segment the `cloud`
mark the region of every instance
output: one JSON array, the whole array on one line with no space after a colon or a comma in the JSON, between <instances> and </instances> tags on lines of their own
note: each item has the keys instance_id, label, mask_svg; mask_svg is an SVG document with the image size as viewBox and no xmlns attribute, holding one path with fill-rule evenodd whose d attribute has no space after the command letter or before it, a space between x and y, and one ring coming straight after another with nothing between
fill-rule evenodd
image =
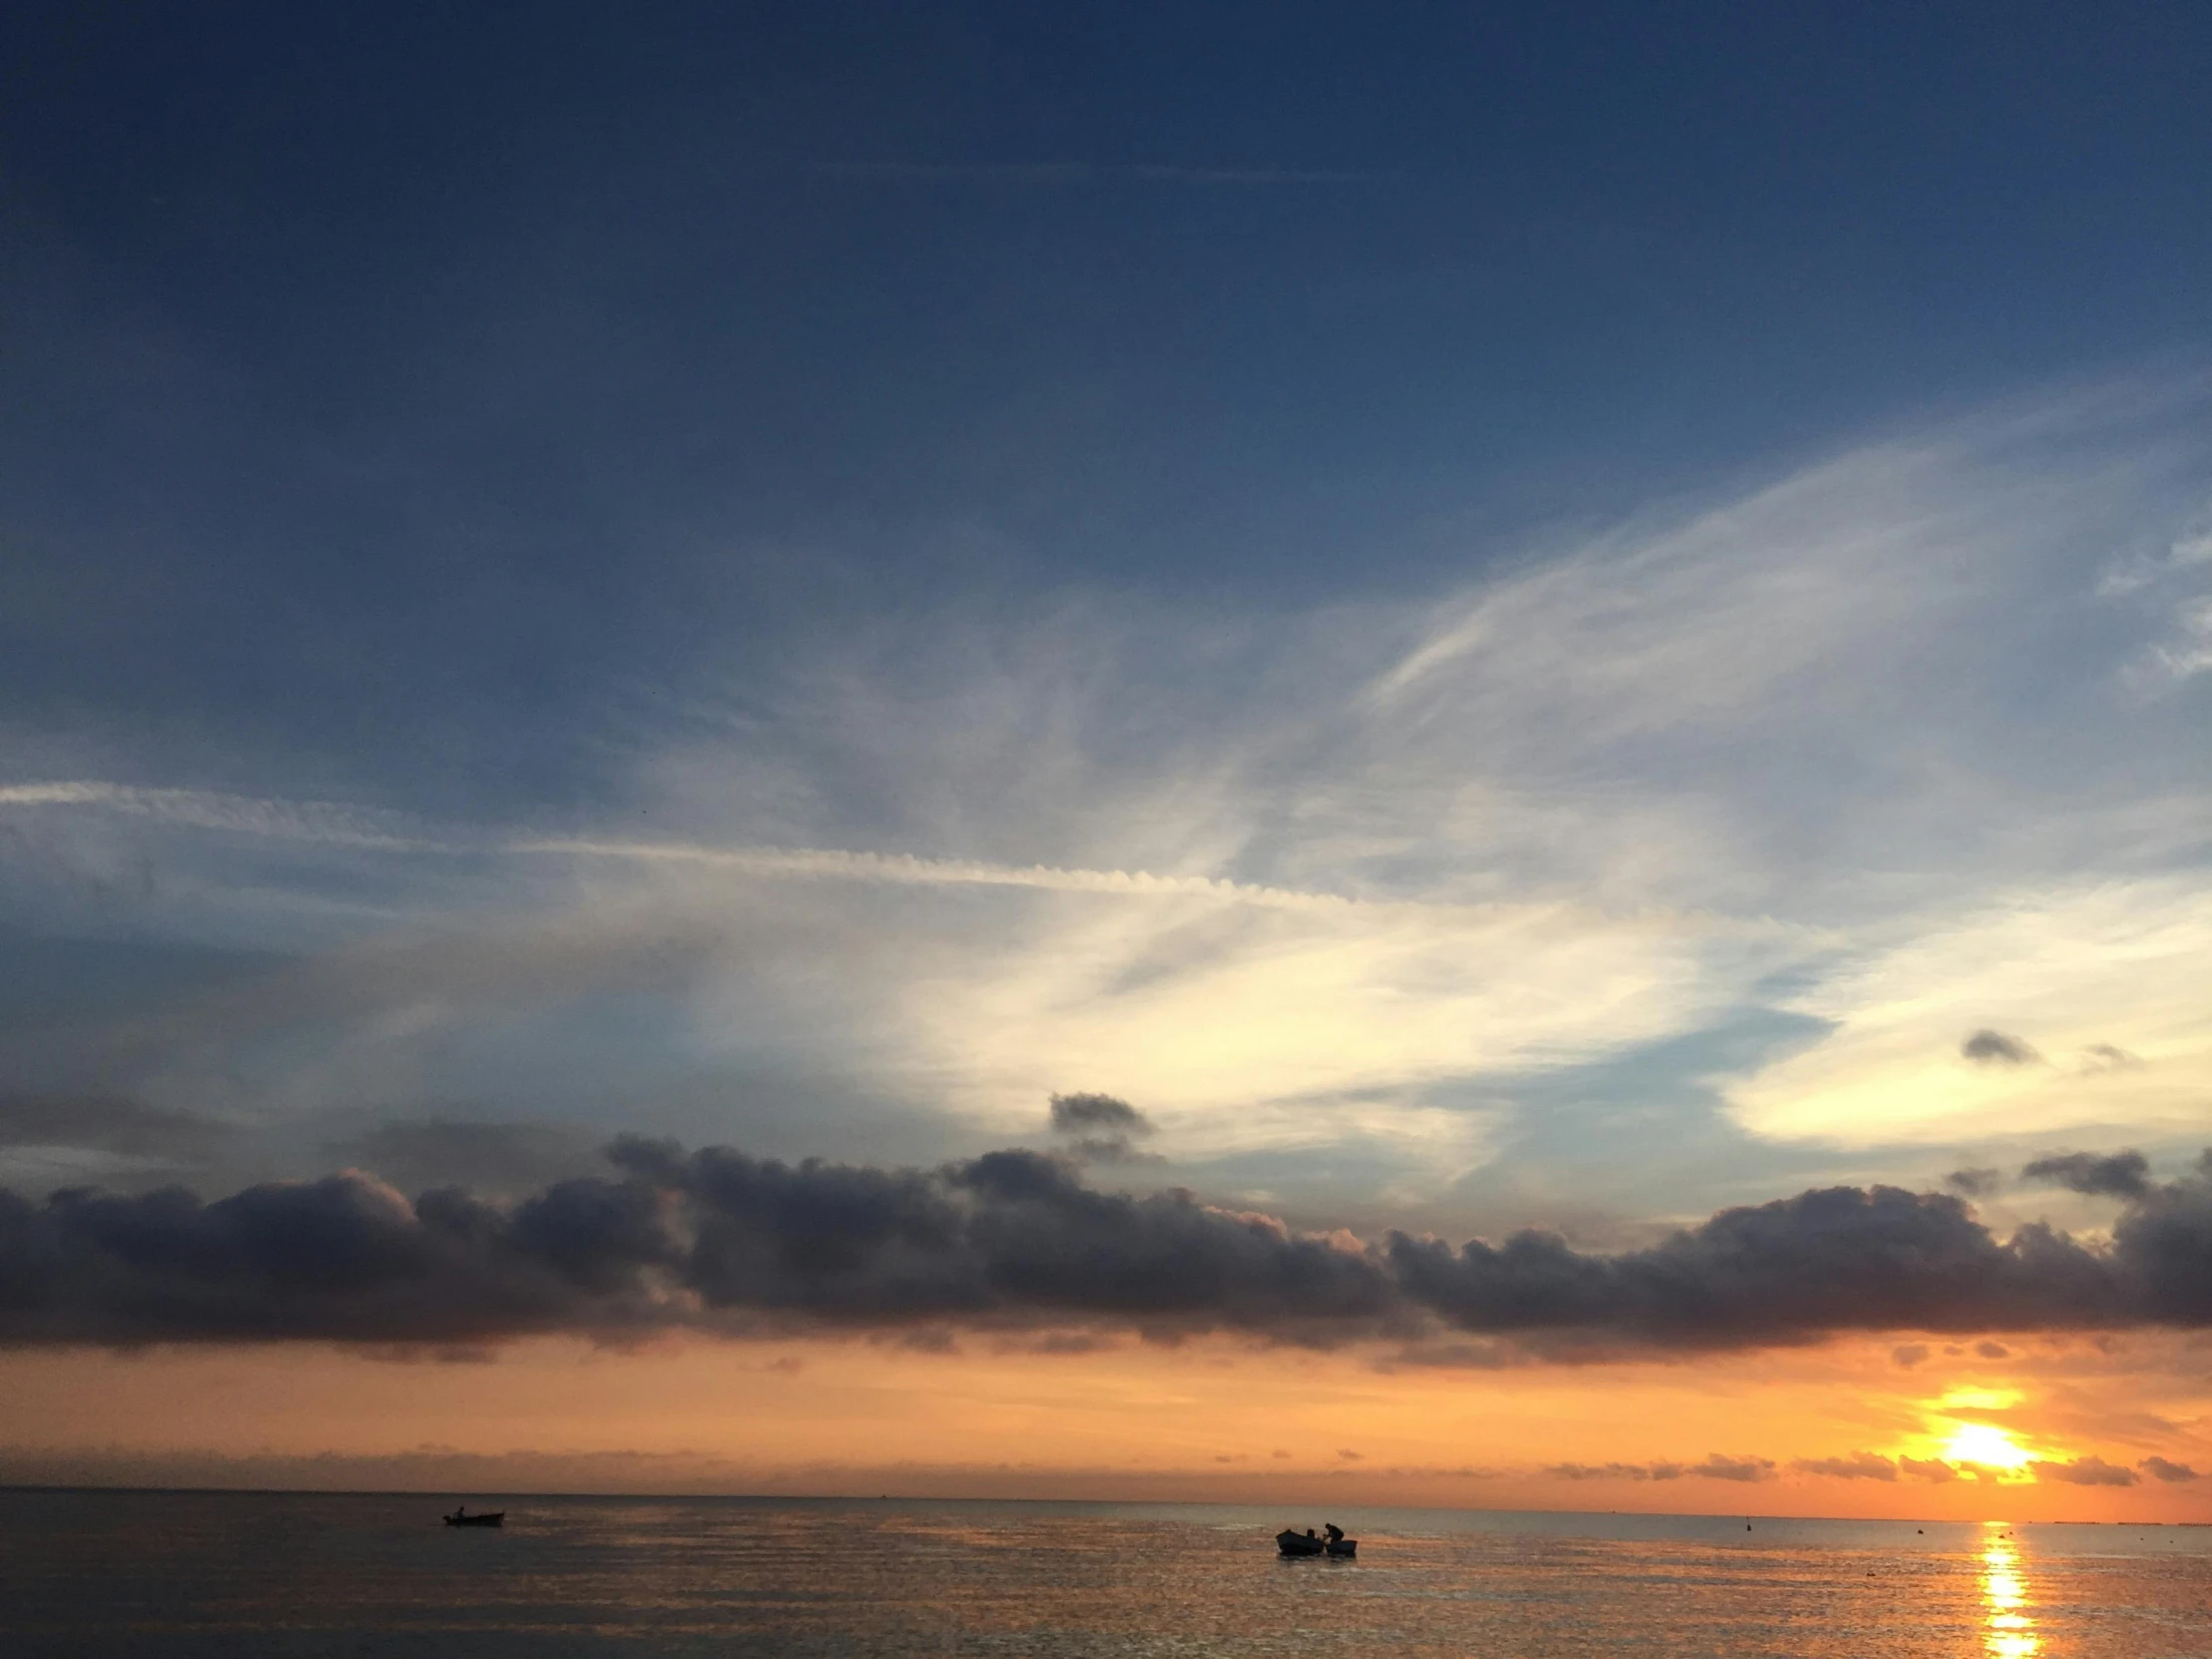
<instances>
[{"instance_id":1,"label":"cloud","mask_svg":"<svg viewBox=\"0 0 2212 1659\"><path fill-rule=\"evenodd\" d=\"M1960 1052L1963 1057L1981 1063L1999 1063L2009 1065L2024 1065L2037 1061L2040 1057L2034 1048L2022 1039L1990 1028L1980 1028L1971 1033L1961 1042Z\"/></svg>"},{"instance_id":2,"label":"cloud","mask_svg":"<svg viewBox=\"0 0 2212 1659\"><path fill-rule=\"evenodd\" d=\"M1959 1472L1953 1465L1941 1459L1919 1459L1909 1456L1901 1456L1898 1460L1899 1471L1904 1475L1937 1484L1946 1483L1959 1478Z\"/></svg>"},{"instance_id":3,"label":"cloud","mask_svg":"<svg viewBox=\"0 0 2212 1659\"><path fill-rule=\"evenodd\" d=\"M18 1344L296 1340L447 1344L570 1330L610 1339L671 1326L743 1334L799 1328L858 1332L1115 1328L1160 1336L1222 1330L1305 1344L1415 1337L1450 1329L1575 1354L1578 1346L1721 1351L1811 1341L1841 1331L2095 1329L2212 1324L2212 1166L2132 1200L2100 1247L2035 1224L2000 1242L1951 1196L1838 1187L1720 1213L1649 1248L1603 1256L1535 1231L1458 1247L1393 1231L1367 1245L1346 1234L1302 1234L1269 1217L1214 1208L1182 1190L1134 1196L1088 1188L1063 1161L1009 1150L925 1170L758 1160L732 1150L623 1138L608 1149L616 1174L559 1181L510 1206L444 1187L412 1200L357 1170L302 1183L261 1185L208 1205L176 1187L132 1197L74 1188L37 1204L0 1192L0 1341Z\"/></svg>"},{"instance_id":4,"label":"cloud","mask_svg":"<svg viewBox=\"0 0 2212 1659\"><path fill-rule=\"evenodd\" d=\"M1970 1198L1987 1196L1999 1189L2002 1183L2001 1171L1993 1168L1962 1168L1948 1173L1943 1179L1946 1185Z\"/></svg>"},{"instance_id":5,"label":"cloud","mask_svg":"<svg viewBox=\"0 0 2212 1659\"><path fill-rule=\"evenodd\" d=\"M2011 1351L2001 1344L1993 1341L1985 1340L1974 1344L1973 1353L1981 1359L1992 1361L2001 1361L2011 1357Z\"/></svg>"},{"instance_id":6,"label":"cloud","mask_svg":"<svg viewBox=\"0 0 2212 1659\"><path fill-rule=\"evenodd\" d=\"M1054 1094L1050 1099L1050 1120L1053 1133L1072 1138L1072 1150L1077 1157L1089 1162L1124 1163L1144 1158L1134 1145L1136 1139L1156 1134L1156 1127L1141 1111L1114 1096L1098 1093Z\"/></svg>"},{"instance_id":7,"label":"cloud","mask_svg":"<svg viewBox=\"0 0 2212 1659\"><path fill-rule=\"evenodd\" d=\"M2132 1486L2141 1478L2135 1470L2109 1463L2098 1457L2090 1455L2066 1461L2036 1461L2031 1465L2038 1479L2045 1479L2080 1485Z\"/></svg>"},{"instance_id":8,"label":"cloud","mask_svg":"<svg viewBox=\"0 0 2212 1659\"><path fill-rule=\"evenodd\" d=\"M757 1161L722 1148L686 1155L672 1145L626 1139L611 1148L620 1176L559 1181L513 1207L492 1206L457 1189L433 1190L412 1203L373 1177L346 1171L312 1183L262 1185L206 1206L179 1188L130 1199L78 1189L37 1205L0 1193L0 1340L18 1343L285 1340L439 1343L572 1329L609 1339L674 1325L737 1332L801 1324L848 1330L943 1330L949 1322L1014 1328L1087 1321L1144 1329L1232 1329L1284 1336L1383 1330L1407 1318L1381 1262L1333 1241L1296 1235L1271 1220L1213 1211L1180 1192L1135 1199L1085 1189L1062 1164L1030 1152L1002 1152L932 1171Z\"/></svg>"},{"instance_id":9,"label":"cloud","mask_svg":"<svg viewBox=\"0 0 2212 1659\"><path fill-rule=\"evenodd\" d=\"M188 1113L152 1107L125 1098L37 1094L0 1094L0 1147L55 1146L94 1149L139 1157L191 1159L206 1155L234 1133L232 1126Z\"/></svg>"},{"instance_id":10,"label":"cloud","mask_svg":"<svg viewBox=\"0 0 2212 1659\"><path fill-rule=\"evenodd\" d=\"M1773 1459L1755 1456L1735 1457L1714 1453L1684 1470L1688 1475L1741 1482L1754 1482L1772 1478L1777 1465Z\"/></svg>"},{"instance_id":11,"label":"cloud","mask_svg":"<svg viewBox=\"0 0 2212 1659\"><path fill-rule=\"evenodd\" d=\"M2145 595L2174 624L2178 634L2149 644L2129 666L2127 679L2136 691L2155 697L2212 668L2212 595L2203 590L2203 571L2212 561L2212 534L2204 516L2171 543L2164 557L2138 558L2107 572L2099 591L2109 598L2149 590Z\"/></svg>"},{"instance_id":12,"label":"cloud","mask_svg":"<svg viewBox=\"0 0 2212 1659\"><path fill-rule=\"evenodd\" d=\"M266 1083L271 1108L388 1098L458 1047L452 1036L594 996L667 999L682 1041L716 1054L771 1048L831 1071L888 1054L899 1095L927 1087L939 1112L1008 1133L1060 1076L1115 1075L1127 1092L1175 1111L1180 1146L1201 1155L1240 1147L1401 1141L1444 1180L1474 1159L1480 1116L1428 1106L1417 1091L1473 1071L1650 1037L1686 1015L1700 961L1773 951L1774 926L1652 910L1615 914L1545 896L1524 904L1418 899L1144 868L1145 853L1188 862L1183 849L1148 846L1174 816L1148 799L1123 817L1154 826L1091 850L1132 855L1128 866L938 857L787 845L443 832L415 838L429 873L476 871L502 901L497 918L456 905L295 961L255 984L184 1000L98 1040L97 1062L160 1080L204 1076L210 1097L285 1055L293 1075ZM272 804L168 794L146 809L119 786L71 784L11 803L20 815L105 812L183 831L160 844L170 862L208 858L207 824L294 842L320 822ZM587 899L546 913L532 907L555 888ZM884 888L932 893L932 903L884 905ZM1310 1109L1316 1093L1358 1097L1328 1114ZM820 975L833 994L798 994Z\"/></svg>"},{"instance_id":13,"label":"cloud","mask_svg":"<svg viewBox=\"0 0 2212 1659\"><path fill-rule=\"evenodd\" d=\"M268 800L207 791L143 788L96 780L69 780L0 786L0 808L94 808L184 827L265 838L389 851L429 851L449 849L450 839L426 834L422 825L404 816L340 804Z\"/></svg>"},{"instance_id":14,"label":"cloud","mask_svg":"<svg viewBox=\"0 0 2212 1659\"><path fill-rule=\"evenodd\" d=\"M1911 1370L1929 1358L1930 1350L1927 1344L1912 1343L1899 1345L1892 1349L1891 1359L1900 1369Z\"/></svg>"},{"instance_id":15,"label":"cloud","mask_svg":"<svg viewBox=\"0 0 2212 1659\"><path fill-rule=\"evenodd\" d=\"M1663 1481L1692 1477L1748 1482L1771 1478L1777 1466L1773 1459L1754 1456L1739 1457L1713 1453L1694 1465L1665 1460L1646 1463L1615 1462L1593 1465L1570 1462L1548 1465L1542 1471L1556 1478L1579 1481L1608 1480Z\"/></svg>"},{"instance_id":16,"label":"cloud","mask_svg":"<svg viewBox=\"0 0 2212 1659\"><path fill-rule=\"evenodd\" d=\"M1116 1097L1098 1093L1054 1094L1049 1101L1052 1129L1061 1134L1081 1134L1101 1132L1119 1135L1149 1135L1155 1128L1141 1111Z\"/></svg>"},{"instance_id":17,"label":"cloud","mask_svg":"<svg viewBox=\"0 0 2212 1659\"><path fill-rule=\"evenodd\" d=\"M1981 885L1954 905L1935 903L1902 925L1904 937L1851 951L1805 991L1784 999L1789 1012L1828 1022L1827 1035L1728 1087L1733 1116L1752 1132L1869 1147L1909 1142L1951 1146L1968 1139L2140 1124L2148 1135L2192 1119L2212 1082L2212 1057L2190 968L2212 952L2212 886L2187 850L2156 851L2142 839L2164 812L2146 805L2139 813L2075 830L2082 849L2134 846L2130 861L2170 860L2179 872L2118 871L2095 880L2057 874L2002 889ZM2012 1008L2049 1052L2083 1052L2098 1042L2142 1056L2146 1064L2078 1069L2006 1058L2019 1037L1975 1031L1990 1058L1960 1062L1961 1037L1979 1009Z\"/></svg>"},{"instance_id":18,"label":"cloud","mask_svg":"<svg viewBox=\"0 0 2212 1659\"><path fill-rule=\"evenodd\" d=\"M604 1092L636 1098L631 1078L755 1055L915 1107L917 1149L971 1148L1028 1131L1045 1091L1076 1078L1105 1080L1173 1126L1177 1156L1388 1146L1392 1185L1438 1190L1484 1159L1521 1103L1491 1085L1605 1061L1782 993L1831 1035L1716 1080L1753 1130L1886 1140L1896 1127L1949 1145L1961 1115L2029 1125L2180 1119L2206 1077L2188 971L2212 935L2199 871L2151 856L2202 814L2197 774L2159 768L2170 798L2142 793L2174 735L2105 708L2112 663L2083 648L2084 554L2159 511L2136 444L2059 409L2066 453L2028 456L1991 421L1875 444L1705 508L1650 514L1553 546L1464 545L1455 587L1435 596L1263 617L1056 593L1034 603L959 596L902 617L842 617L744 666L672 672L663 692L684 718L641 730L623 783L576 815L445 827L358 810L95 782L90 761L0 794L8 822L72 840L91 828L152 868L208 931L346 954L282 972L254 1029L245 997L134 1048L118 1089L186 1078L164 1101L215 1101L245 1077L256 1109L441 1097L524 1107L530 1080L452 1056L494 1020L559 1017L582 995L656 1003L664 1028L605 1058ZM2153 1063L2109 1073L1955 1062L1959 1034L1999 1013L2057 1055L2122 1044ZM2030 662L2049 695L2011 696ZM421 949L361 948L379 930Z\"/></svg>"},{"instance_id":19,"label":"cloud","mask_svg":"<svg viewBox=\"0 0 2212 1659\"><path fill-rule=\"evenodd\" d=\"M1890 1458L1867 1451L1857 1451L1846 1457L1798 1459L1791 1465L1800 1472L1843 1479L1871 1479L1895 1482L1899 1477L1899 1465Z\"/></svg>"},{"instance_id":20,"label":"cloud","mask_svg":"<svg viewBox=\"0 0 2212 1659\"><path fill-rule=\"evenodd\" d=\"M2138 1200L2150 1191L2147 1159L2139 1152L2127 1150L2109 1155L2074 1153L2051 1155L2029 1162L2021 1171L2022 1180L2047 1182L2087 1196L2112 1196Z\"/></svg>"},{"instance_id":21,"label":"cloud","mask_svg":"<svg viewBox=\"0 0 2212 1659\"><path fill-rule=\"evenodd\" d=\"M1721 1213L1650 1248L1609 1257L1576 1252L1554 1235L1526 1231L1495 1247L1477 1239L1456 1250L1437 1241L1392 1235L1385 1246L1397 1280L1416 1301L1466 1330L1522 1332L1583 1327L1671 1347L1734 1347L1811 1338L1842 1330L1971 1331L2125 1323L2122 1307L2165 1303L2168 1280L2195 1284L2203 1270L2177 1258L2138 1263L2123 1220L2120 1259L2102 1256L2047 1228L2027 1227L2002 1244L1950 1195L1839 1187ZM2212 1207L2199 1184L2176 1207L2191 1218L2184 1229L2212 1224Z\"/></svg>"},{"instance_id":22,"label":"cloud","mask_svg":"<svg viewBox=\"0 0 2212 1659\"><path fill-rule=\"evenodd\" d=\"M2198 1472L2190 1465L2171 1461L2158 1455L2150 1455L2140 1460L2137 1466L2139 1470L2163 1482L2189 1482L2199 1478Z\"/></svg>"},{"instance_id":23,"label":"cloud","mask_svg":"<svg viewBox=\"0 0 2212 1659\"><path fill-rule=\"evenodd\" d=\"M1649 1464L1617 1462L1593 1465L1568 1462L1545 1466L1543 1472L1557 1478L1576 1481L1621 1479L1647 1481L1679 1478L1683 1470L1680 1464L1663 1462Z\"/></svg>"},{"instance_id":24,"label":"cloud","mask_svg":"<svg viewBox=\"0 0 2212 1659\"><path fill-rule=\"evenodd\" d=\"M427 1119L387 1123L325 1144L325 1153L342 1164L374 1173L402 1190L416 1191L435 1186L468 1185L505 1193L527 1192L567 1176L585 1173L598 1162L593 1138L578 1131L540 1125Z\"/></svg>"},{"instance_id":25,"label":"cloud","mask_svg":"<svg viewBox=\"0 0 2212 1659\"><path fill-rule=\"evenodd\" d=\"M2109 1043L2095 1043L2083 1049L2083 1069L2090 1072L2107 1071L2126 1071L2143 1069L2145 1063L2139 1056Z\"/></svg>"}]
</instances>

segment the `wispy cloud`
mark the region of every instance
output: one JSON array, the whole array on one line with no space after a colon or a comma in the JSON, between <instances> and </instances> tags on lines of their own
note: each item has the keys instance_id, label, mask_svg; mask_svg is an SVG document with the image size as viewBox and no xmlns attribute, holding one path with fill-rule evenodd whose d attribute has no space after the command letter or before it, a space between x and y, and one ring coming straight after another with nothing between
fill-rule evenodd
<instances>
[{"instance_id":1,"label":"wispy cloud","mask_svg":"<svg viewBox=\"0 0 2212 1659\"><path fill-rule=\"evenodd\" d=\"M0 785L0 808L95 808L188 828L374 850L429 851L461 848L454 840L425 834L423 826L400 815L332 803L277 800L188 789L148 789L92 779Z\"/></svg>"},{"instance_id":2,"label":"wispy cloud","mask_svg":"<svg viewBox=\"0 0 2212 1659\"><path fill-rule=\"evenodd\" d=\"M98 1039L116 1081L185 1107L249 1086L270 1102L437 1097L457 1043L488 1021L649 995L667 1011L652 1056L611 1043L594 1063L697 1074L769 1054L785 1074L860 1076L877 1095L988 1133L1027 1132L1048 1095L1077 1085L1144 1101L1170 1158L1353 1145L1390 1150L1407 1190L1439 1191L1489 1155L1518 1079L1587 1067L1759 1007L1793 1018L1808 1035L1714 1079L1743 1135L1815 1145L1940 1143L2106 1122L2156 1150L2182 1128L2212 1077L2212 1045L2186 987L2212 942L2203 835L2212 772L2177 740L2180 708L2116 695L2124 666L2165 624L2096 592L2113 545L2185 546L2191 498L2080 412L1972 423L1847 452L1723 503L1672 509L1507 560L1469 549L1469 578L1425 600L1254 617L1193 615L1095 595L990 603L968 595L824 631L742 682L672 669L667 721L642 726L624 789L561 826L441 825L374 811L84 779L0 788L0 879L92 856L150 873L142 910L168 930L234 937L290 906L330 914L267 941L299 954L281 981L208 997ZM1981 1030L2051 1058L2042 1066L1961 1054ZM2169 552L2158 580L2198 568Z\"/></svg>"},{"instance_id":3,"label":"wispy cloud","mask_svg":"<svg viewBox=\"0 0 2212 1659\"><path fill-rule=\"evenodd\" d=\"M2043 1130L2097 1122L2180 1127L2212 1079L2212 1042L2189 986L2189 965L2212 952L2212 878L2192 871L2153 879L2054 882L2034 888L1985 893L1964 913L1922 912L1917 930L1887 948L1875 947L1788 1003L1794 1010L1834 1023L1829 1039L1730 1087L1735 1109L1748 1126L1768 1134L1829 1136L1851 1141L1911 1139L1952 1143L1977 1132ZM2034 1052L2087 1052L2117 1045L2138 1059L2138 1065L2075 1070L2025 1063ZM2014 1031L1985 1033L1992 1041L1957 1035L1996 1010Z\"/></svg>"}]
</instances>

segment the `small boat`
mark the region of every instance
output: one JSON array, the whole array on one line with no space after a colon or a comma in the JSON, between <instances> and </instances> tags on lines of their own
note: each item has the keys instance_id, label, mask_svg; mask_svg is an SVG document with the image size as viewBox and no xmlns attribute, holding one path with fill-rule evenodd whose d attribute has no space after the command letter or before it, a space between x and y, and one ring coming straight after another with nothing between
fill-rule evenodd
<instances>
[{"instance_id":1,"label":"small boat","mask_svg":"<svg viewBox=\"0 0 2212 1659\"><path fill-rule=\"evenodd\" d=\"M1276 1539L1281 1555L1294 1558L1324 1556L1340 1559L1355 1559L1359 1540L1346 1537L1341 1529L1333 1524L1326 1528L1327 1537L1317 1536L1311 1529L1303 1533L1288 1528L1276 1535Z\"/></svg>"},{"instance_id":2,"label":"small boat","mask_svg":"<svg viewBox=\"0 0 2212 1659\"><path fill-rule=\"evenodd\" d=\"M478 1526L497 1527L503 1525L504 1511L480 1512L472 1515L467 1513L464 1506L457 1506L455 1511L442 1517L446 1526Z\"/></svg>"}]
</instances>

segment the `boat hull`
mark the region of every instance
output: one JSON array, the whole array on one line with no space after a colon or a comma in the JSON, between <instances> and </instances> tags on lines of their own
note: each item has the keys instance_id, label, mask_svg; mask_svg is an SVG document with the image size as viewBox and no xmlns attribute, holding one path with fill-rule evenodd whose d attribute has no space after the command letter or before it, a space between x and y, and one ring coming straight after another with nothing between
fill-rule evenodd
<instances>
[{"instance_id":1,"label":"boat hull","mask_svg":"<svg viewBox=\"0 0 2212 1659\"><path fill-rule=\"evenodd\" d=\"M473 1515L446 1515L442 1517L445 1525L455 1527L500 1527L503 1523L504 1511Z\"/></svg>"}]
</instances>

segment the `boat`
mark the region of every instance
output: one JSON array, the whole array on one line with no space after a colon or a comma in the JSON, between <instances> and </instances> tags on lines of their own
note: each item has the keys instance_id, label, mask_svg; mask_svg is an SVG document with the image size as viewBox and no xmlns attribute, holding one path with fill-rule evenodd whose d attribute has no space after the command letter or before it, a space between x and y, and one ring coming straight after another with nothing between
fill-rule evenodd
<instances>
[{"instance_id":1,"label":"boat","mask_svg":"<svg viewBox=\"0 0 2212 1659\"><path fill-rule=\"evenodd\" d=\"M442 1517L446 1526L476 1526L497 1527L502 1525L505 1511L480 1512L472 1515L467 1513L464 1505L457 1507L455 1511Z\"/></svg>"},{"instance_id":2,"label":"boat","mask_svg":"<svg viewBox=\"0 0 2212 1659\"><path fill-rule=\"evenodd\" d=\"M1324 1556L1339 1559L1356 1559L1358 1540L1345 1537L1341 1528L1332 1524L1325 1528L1327 1537L1318 1536L1310 1529L1303 1533L1288 1528L1276 1535L1276 1539L1281 1555L1293 1558Z\"/></svg>"}]
</instances>

